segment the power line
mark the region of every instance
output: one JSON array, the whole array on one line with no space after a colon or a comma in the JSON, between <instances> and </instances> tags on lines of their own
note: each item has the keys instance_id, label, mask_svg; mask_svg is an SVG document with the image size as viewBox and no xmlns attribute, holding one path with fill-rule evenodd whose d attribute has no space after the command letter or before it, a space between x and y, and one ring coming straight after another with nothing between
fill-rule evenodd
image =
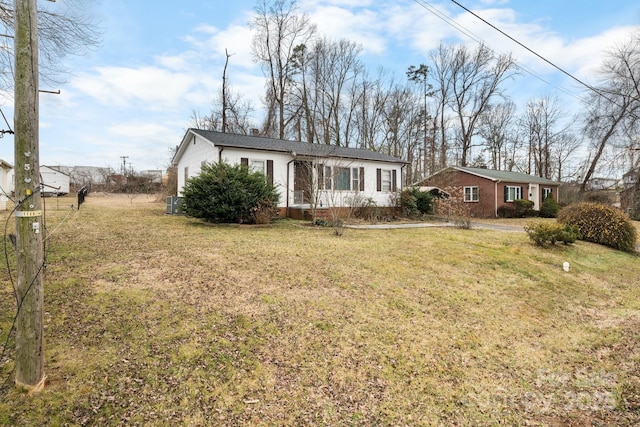
<instances>
[{"instance_id":1,"label":"power line","mask_svg":"<svg viewBox=\"0 0 640 427\"><path fill-rule=\"evenodd\" d=\"M423 0L413 0L419 5L443 21L479 44L487 44L483 39L449 17L434 6ZM560 91L580 101L585 101L582 97L565 88L556 85L548 81L531 69L517 61L515 61L518 68L547 85L551 86Z\"/></svg>"},{"instance_id":2,"label":"power line","mask_svg":"<svg viewBox=\"0 0 640 427\"><path fill-rule=\"evenodd\" d=\"M455 4L500 33L547 63L572 79L597 95L605 99L612 104L618 106L616 107L624 108L624 106L620 105L619 101L608 96L607 92L592 86L586 83L536 52L502 30L481 17L455 0L450 0ZM629 111L630 116L637 120L640 118L632 111ZM618 95L615 93L609 93L612 95Z\"/></svg>"},{"instance_id":3,"label":"power line","mask_svg":"<svg viewBox=\"0 0 640 427\"><path fill-rule=\"evenodd\" d=\"M557 65L536 52L502 30L484 19L455 0L451 0L452 2L460 7L469 13L505 36L522 47L542 60L577 82L582 85L589 89L598 93L598 91L589 85Z\"/></svg>"}]
</instances>

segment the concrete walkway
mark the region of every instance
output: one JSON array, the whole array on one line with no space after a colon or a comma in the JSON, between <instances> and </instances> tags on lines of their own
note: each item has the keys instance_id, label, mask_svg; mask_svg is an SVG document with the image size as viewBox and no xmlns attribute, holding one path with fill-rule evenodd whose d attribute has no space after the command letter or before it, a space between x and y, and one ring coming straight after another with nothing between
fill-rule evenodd
<instances>
[{"instance_id":1,"label":"concrete walkway","mask_svg":"<svg viewBox=\"0 0 640 427\"><path fill-rule=\"evenodd\" d=\"M452 222L440 221L430 221L432 222L409 223L389 223L367 224L346 224L344 228L361 229L401 229L418 228L441 227L453 227L456 225ZM476 222L472 222L471 228L489 229L505 231L524 231L523 227L511 226Z\"/></svg>"}]
</instances>

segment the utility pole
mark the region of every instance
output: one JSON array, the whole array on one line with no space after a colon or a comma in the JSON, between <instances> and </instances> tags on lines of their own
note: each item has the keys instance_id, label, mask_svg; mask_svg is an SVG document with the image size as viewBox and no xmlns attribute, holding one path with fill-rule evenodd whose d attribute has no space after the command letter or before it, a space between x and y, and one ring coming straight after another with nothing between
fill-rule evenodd
<instances>
[{"instance_id":1,"label":"utility pole","mask_svg":"<svg viewBox=\"0 0 640 427\"><path fill-rule=\"evenodd\" d=\"M126 174L126 159L130 156L120 156L120 157L123 161L122 171L122 175L125 176Z\"/></svg>"},{"instance_id":2,"label":"utility pole","mask_svg":"<svg viewBox=\"0 0 640 427\"><path fill-rule=\"evenodd\" d=\"M41 228L42 219L39 162L39 108L37 11L36 0L15 0L15 75L14 116L15 138L14 136L16 211L17 295L18 313L16 323L16 386L32 391L39 391L44 385L43 318L43 276L44 263Z\"/></svg>"}]
</instances>

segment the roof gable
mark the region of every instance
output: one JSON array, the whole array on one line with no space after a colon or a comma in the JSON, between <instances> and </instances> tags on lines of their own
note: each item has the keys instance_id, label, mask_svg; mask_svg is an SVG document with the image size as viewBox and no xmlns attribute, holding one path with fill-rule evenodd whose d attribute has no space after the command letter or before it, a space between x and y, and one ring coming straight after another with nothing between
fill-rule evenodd
<instances>
[{"instance_id":1,"label":"roof gable","mask_svg":"<svg viewBox=\"0 0 640 427\"><path fill-rule=\"evenodd\" d=\"M198 135L216 146L288 153L299 156L307 156L312 157L354 159L406 164L407 162L399 158L382 153L369 150L321 144L316 144L257 136L243 135L196 129L189 129L175 155L172 163L176 164L184 151L183 147L191 134Z\"/></svg>"}]
</instances>

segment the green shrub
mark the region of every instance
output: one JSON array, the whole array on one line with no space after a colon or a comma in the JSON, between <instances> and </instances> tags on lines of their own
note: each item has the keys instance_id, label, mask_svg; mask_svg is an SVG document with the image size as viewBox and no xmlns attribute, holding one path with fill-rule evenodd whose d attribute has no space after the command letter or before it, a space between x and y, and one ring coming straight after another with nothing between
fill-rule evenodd
<instances>
[{"instance_id":1,"label":"green shrub","mask_svg":"<svg viewBox=\"0 0 640 427\"><path fill-rule=\"evenodd\" d=\"M581 237L578 227L573 225L555 223L533 222L527 224L524 228L531 240L538 246L544 246L558 242L564 243L566 245L573 243Z\"/></svg>"},{"instance_id":2,"label":"green shrub","mask_svg":"<svg viewBox=\"0 0 640 427\"><path fill-rule=\"evenodd\" d=\"M405 215L409 217L414 217L427 214L433 214L433 197L430 193L421 191L416 187L411 187L402 191L400 195L400 205Z\"/></svg>"},{"instance_id":3,"label":"green shrub","mask_svg":"<svg viewBox=\"0 0 640 427\"><path fill-rule=\"evenodd\" d=\"M279 196L274 186L268 182L264 174L250 171L246 166L233 166L220 162L203 166L200 174L187 180L183 190L183 209L186 215L202 219L209 222L218 223L252 223L258 220L262 222L266 222L265 215L273 215L278 202Z\"/></svg>"},{"instance_id":4,"label":"green shrub","mask_svg":"<svg viewBox=\"0 0 640 427\"><path fill-rule=\"evenodd\" d=\"M636 229L623 212L611 206L595 203L582 202L567 206L560 211L557 218L559 223L578 227L583 240L604 245L620 250L631 252L635 252L636 238Z\"/></svg>"},{"instance_id":5,"label":"green shrub","mask_svg":"<svg viewBox=\"0 0 640 427\"><path fill-rule=\"evenodd\" d=\"M560 207L556 200L554 196L550 193L544 200L541 207L540 212L540 216L546 218L553 218L557 217Z\"/></svg>"},{"instance_id":6,"label":"green shrub","mask_svg":"<svg viewBox=\"0 0 640 427\"><path fill-rule=\"evenodd\" d=\"M533 208L534 206L534 202L529 200L523 199L518 199L513 202L515 207L515 211L516 217L521 218L527 217L534 216L534 212Z\"/></svg>"},{"instance_id":7,"label":"green shrub","mask_svg":"<svg viewBox=\"0 0 640 427\"><path fill-rule=\"evenodd\" d=\"M510 205L503 205L498 207L497 212L498 217L503 218L515 218L516 216L516 210L514 206Z\"/></svg>"}]
</instances>

